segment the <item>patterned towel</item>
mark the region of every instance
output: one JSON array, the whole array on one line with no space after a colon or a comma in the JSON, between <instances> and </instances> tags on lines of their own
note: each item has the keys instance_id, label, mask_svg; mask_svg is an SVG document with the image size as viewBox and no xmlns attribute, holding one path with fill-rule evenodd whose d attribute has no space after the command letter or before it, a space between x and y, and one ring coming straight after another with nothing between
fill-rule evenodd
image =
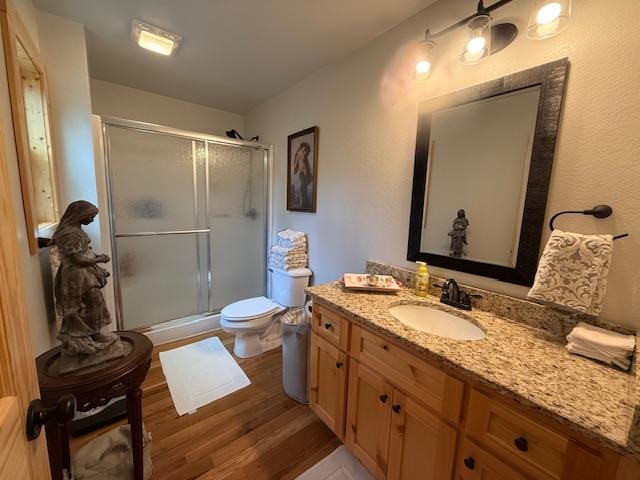
<instances>
[{"instance_id":1,"label":"patterned towel","mask_svg":"<svg viewBox=\"0 0 640 480\"><path fill-rule=\"evenodd\" d=\"M569 310L595 316L601 312L607 285L607 279L613 246L613 235L585 235L554 230L542 254L533 286L528 294L528 298Z\"/></svg>"},{"instance_id":2,"label":"patterned towel","mask_svg":"<svg viewBox=\"0 0 640 480\"><path fill-rule=\"evenodd\" d=\"M303 232L295 231L290 229L286 229L281 231L277 233L277 245L281 247L288 248L293 248L302 246L306 246L306 234Z\"/></svg>"},{"instance_id":3,"label":"patterned towel","mask_svg":"<svg viewBox=\"0 0 640 480\"><path fill-rule=\"evenodd\" d=\"M273 245L270 250L271 254L283 256L294 256L302 254L306 254L306 245L302 245L297 247L289 248L285 247L281 247L277 245Z\"/></svg>"}]
</instances>

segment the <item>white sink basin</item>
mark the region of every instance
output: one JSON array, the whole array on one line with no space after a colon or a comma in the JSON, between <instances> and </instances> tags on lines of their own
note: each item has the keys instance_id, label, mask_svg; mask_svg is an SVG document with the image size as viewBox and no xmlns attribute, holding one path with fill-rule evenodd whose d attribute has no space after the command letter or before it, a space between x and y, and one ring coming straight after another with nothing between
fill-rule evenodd
<instances>
[{"instance_id":1,"label":"white sink basin","mask_svg":"<svg viewBox=\"0 0 640 480\"><path fill-rule=\"evenodd\" d=\"M417 330L439 336L457 340L482 340L485 336L483 330L467 319L453 315L442 310L422 305L399 305L389 308L389 313L399 321L408 326Z\"/></svg>"}]
</instances>

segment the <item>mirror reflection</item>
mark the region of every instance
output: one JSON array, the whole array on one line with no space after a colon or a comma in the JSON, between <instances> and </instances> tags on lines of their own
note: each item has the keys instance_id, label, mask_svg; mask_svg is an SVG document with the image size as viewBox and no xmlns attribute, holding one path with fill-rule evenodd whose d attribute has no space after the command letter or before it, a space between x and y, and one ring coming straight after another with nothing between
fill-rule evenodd
<instances>
[{"instance_id":1,"label":"mirror reflection","mask_svg":"<svg viewBox=\"0 0 640 480\"><path fill-rule=\"evenodd\" d=\"M435 111L432 115L429 142L429 161L425 190L424 215L421 239L421 251L510 267L515 267L540 93L540 85Z\"/></svg>"}]
</instances>

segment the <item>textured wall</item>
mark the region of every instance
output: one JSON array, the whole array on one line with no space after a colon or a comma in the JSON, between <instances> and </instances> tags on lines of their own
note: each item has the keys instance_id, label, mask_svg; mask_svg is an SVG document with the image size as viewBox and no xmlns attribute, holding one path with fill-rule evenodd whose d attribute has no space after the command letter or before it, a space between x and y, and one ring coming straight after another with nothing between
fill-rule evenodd
<instances>
[{"instance_id":1,"label":"textured wall","mask_svg":"<svg viewBox=\"0 0 640 480\"><path fill-rule=\"evenodd\" d=\"M91 79L91 89L94 113L100 115L106 115L168 126L180 129L216 135L225 136L225 131L235 129L242 134L243 130L243 120L241 115L188 102L100 80Z\"/></svg>"},{"instance_id":2,"label":"textured wall","mask_svg":"<svg viewBox=\"0 0 640 480\"><path fill-rule=\"evenodd\" d=\"M438 46L439 61L429 82L418 86L413 80L414 47L427 26L436 31L469 14L472 8L471 2L439 1L338 63L326 67L250 112L245 118L245 131L275 145L275 228L290 227L307 231L310 236L310 260L316 282L331 281L346 271L363 271L366 257L407 265L406 250L418 102L566 56L571 63L546 217L561 209L585 209L599 203L611 203L616 213L606 221L583 217L561 219L560 227L585 232L629 232L632 237L616 242L604 318L640 327L640 93L640 31L637 27L640 7L638 0L587 0L574 3L570 28L555 38L537 42L520 35L511 46L476 66L463 66L458 60L464 41L462 29L450 34ZM320 126L317 215L286 212L286 135L313 125ZM527 289L485 278L433 268L435 274L452 276L472 285L524 297ZM499 10L493 18L513 21L524 31L533 0L518 0Z\"/></svg>"}]
</instances>

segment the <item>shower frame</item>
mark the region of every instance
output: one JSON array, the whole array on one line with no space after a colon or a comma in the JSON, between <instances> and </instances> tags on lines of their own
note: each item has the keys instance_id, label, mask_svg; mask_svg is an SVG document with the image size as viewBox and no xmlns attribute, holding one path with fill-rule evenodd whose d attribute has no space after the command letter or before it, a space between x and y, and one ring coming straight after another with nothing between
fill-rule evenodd
<instances>
[{"instance_id":1,"label":"shower frame","mask_svg":"<svg viewBox=\"0 0 640 480\"><path fill-rule=\"evenodd\" d=\"M117 247L117 238L168 235L207 234L207 254L207 303L208 311L195 314L190 316L167 320L140 328L144 330L174 322L194 320L220 314L213 307L213 274L211 258L211 233L212 229L209 216L210 201L209 182L209 143L220 145L252 149L263 152L264 185L266 213L264 237L265 256L264 261L264 293L268 295L270 284L266 264L271 238L273 215L272 211L273 201L272 187L273 183L273 146L252 141L240 140L149 123L102 115L100 121L104 159L104 172L106 184L106 198L108 206L108 235L112 256L113 280L117 328L124 331L123 307ZM197 142L203 142L205 146L205 217L207 221L206 228L199 229L115 234L115 212L112 194L110 155L110 147L108 127L124 128L146 133L172 136ZM199 216L197 196L196 157L194 151L193 156L194 212L197 219ZM196 251L198 265L200 265L200 250L198 247ZM200 287L197 293L200 306L202 292ZM201 280L201 272L198 268L198 285Z\"/></svg>"}]
</instances>

